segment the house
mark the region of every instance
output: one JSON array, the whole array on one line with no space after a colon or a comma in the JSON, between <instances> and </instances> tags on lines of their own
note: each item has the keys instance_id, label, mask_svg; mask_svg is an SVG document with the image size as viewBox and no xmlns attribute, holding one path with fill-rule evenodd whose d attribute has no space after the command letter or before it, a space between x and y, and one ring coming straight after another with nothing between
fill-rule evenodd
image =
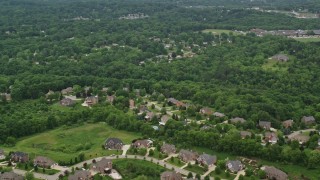
<instances>
[{"instance_id":1,"label":"house","mask_svg":"<svg viewBox=\"0 0 320 180\"><path fill-rule=\"evenodd\" d=\"M161 176L161 180L183 180L183 179L180 173L173 172L169 171L166 171L162 173Z\"/></svg>"},{"instance_id":2,"label":"house","mask_svg":"<svg viewBox=\"0 0 320 180\"><path fill-rule=\"evenodd\" d=\"M170 117L171 116L165 115L164 114L161 118L161 121L159 123L160 125L164 125L169 121Z\"/></svg>"},{"instance_id":3,"label":"house","mask_svg":"<svg viewBox=\"0 0 320 180\"><path fill-rule=\"evenodd\" d=\"M170 105L174 105L178 107L186 107L186 104L173 98L169 98L168 100L168 104Z\"/></svg>"},{"instance_id":4,"label":"house","mask_svg":"<svg viewBox=\"0 0 320 180\"><path fill-rule=\"evenodd\" d=\"M74 175L69 175L68 180L91 180L92 178L91 173L89 171L81 170L77 170L79 171L75 171Z\"/></svg>"},{"instance_id":5,"label":"house","mask_svg":"<svg viewBox=\"0 0 320 180\"><path fill-rule=\"evenodd\" d=\"M202 108L201 107L200 112L201 114L209 116L209 115L213 114L212 110L210 108L206 107Z\"/></svg>"},{"instance_id":6,"label":"house","mask_svg":"<svg viewBox=\"0 0 320 180\"><path fill-rule=\"evenodd\" d=\"M187 163L192 161L196 161L198 157L198 154L195 152L187 150L181 149L183 150L180 150L178 157L183 161Z\"/></svg>"},{"instance_id":7,"label":"house","mask_svg":"<svg viewBox=\"0 0 320 180\"><path fill-rule=\"evenodd\" d=\"M105 87L103 87L101 91L101 92L106 93L108 92L109 88Z\"/></svg>"},{"instance_id":8,"label":"house","mask_svg":"<svg viewBox=\"0 0 320 180\"><path fill-rule=\"evenodd\" d=\"M302 134L298 134L293 136L288 136L288 138L290 141L294 141L295 140L299 142L299 144L303 144L308 142L310 138L310 136Z\"/></svg>"},{"instance_id":9,"label":"house","mask_svg":"<svg viewBox=\"0 0 320 180\"><path fill-rule=\"evenodd\" d=\"M152 118L156 116L155 113L151 112L147 112L145 118L145 120L149 121L153 119Z\"/></svg>"},{"instance_id":10,"label":"house","mask_svg":"<svg viewBox=\"0 0 320 180\"><path fill-rule=\"evenodd\" d=\"M45 96L47 99L52 95L54 94L54 91L50 90L49 91Z\"/></svg>"},{"instance_id":11,"label":"house","mask_svg":"<svg viewBox=\"0 0 320 180\"><path fill-rule=\"evenodd\" d=\"M114 102L116 97L113 95L109 96L107 96L107 102L110 102L108 103L113 104L113 102Z\"/></svg>"},{"instance_id":12,"label":"house","mask_svg":"<svg viewBox=\"0 0 320 180\"><path fill-rule=\"evenodd\" d=\"M303 116L301 120L301 122L302 122L306 125L311 125L315 123L315 118L312 116Z\"/></svg>"},{"instance_id":13,"label":"house","mask_svg":"<svg viewBox=\"0 0 320 180\"><path fill-rule=\"evenodd\" d=\"M85 100L85 102L88 106L92 106L98 103L98 96L89 96L91 97L87 97Z\"/></svg>"},{"instance_id":14,"label":"house","mask_svg":"<svg viewBox=\"0 0 320 180\"><path fill-rule=\"evenodd\" d=\"M202 165L204 166L205 165L209 167L214 165L217 161L217 157L216 156L212 156L204 153L205 154L200 155L197 159L197 162Z\"/></svg>"},{"instance_id":15,"label":"house","mask_svg":"<svg viewBox=\"0 0 320 180\"><path fill-rule=\"evenodd\" d=\"M24 177L13 172L4 172L2 175L0 172L0 180L24 180Z\"/></svg>"},{"instance_id":16,"label":"house","mask_svg":"<svg viewBox=\"0 0 320 180\"><path fill-rule=\"evenodd\" d=\"M145 105L140 105L139 108L139 113L149 112L148 107Z\"/></svg>"},{"instance_id":17,"label":"house","mask_svg":"<svg viewBox=\"0 0 320 180\"><path fill-rule=\"evenodd\" d=\"M265 166L261 168L266 174L266 176L268 179L281 180L286 180L288 179L288 175L284 172L272 166Z\"/></svg>"},{"instance_id":18,"label":"house","mask_svg":"<svg viewBox=\"0 0 320 180\"><path fill-rule=\"evenodd\" d=\"M131 145L135 148L150 148L152 146L153 142L151 140L145 139L143 140L137 140Z\"/></svg>"},{"instance_id":19,"label":"house","mask_svg":"<svg viewBox=\"0 0 320 180\"><path fill-rule=\"evenodd\" d=\"M215 112L214 114L213 112L213 115L220 118L225 117L225 115L224 114L219 112Z\"/></svg>"},{"instance_id":20,"label":"house","mask_svg":"<svg viewBox=\"0 0 320 180\"><path fill-rule=\"evenodd\" d=\"M65 98L61 100L60 103L61 106L73 106L75 103L76 102L69 98Z\"/></svg>"},{"instance_id":21,"label":"house","mask_svg":"<svg viewBox=\"0 0 320 180\"><path fill-rule=\"evenodd\" d=\"M61 90L61 94L63 95L67 95L73 93L73 88L72 87L68 87L65 89Z\"/></svg>"},{"instance_id":22,"label":"house","mask_svg":"<svg viewBox=\"0 0 320 180\"><path fill-rule=\"evenodd\" d=\"M2 100L1 96L2 97L7 101L11 101L12 99L11 94L5 93L0 93L0 101L1 100Z\"/></svg>"},{"instance_id":23,"label":"house","mask_svg":"<svg viewBox=\"0 0 320 180\"><path fill-rule=\"evenodd\" d=\"M166 155L175 154L176 153L176 149L175 145L167 144L163 144L161 147L161 153L168 154Z\"/></svg>"},{"instance_id":24,"label":"house","mask_svg":"<svg viewBox=\"0 0 320 180\"><path fill-rule=\"evenodd\" d=\"M230 119L230 122L233 124L240 123L244 123L247 121L243 118L237 117Z\"/></svg>"},{"instance_id":25,"label":"house","mask_svg":"<svg viewBox=\"0 0 320 180\"><path fill-rule=\"evenodd\" d=\"M265 136L264 140L267 142L271 143L272 144L276 144L278 140L277 134L273 132L266 132L264 138Z\"/></svg>"},{"instance_id":26,"label":"house","mask_svg":"<svg viewBox=\"0 0 320 180\"><path fill-rule=\"evenodd\" d=\"M121 150L124 144L120 139L116 138L109 138L105 141L104 145L106 150L107 149L120 150Z\"/></svg>"},{"instance_id":27,"label":"house","mask_svg":"<svg viewBox=\"0 0 320 180\"><path fill-rule=\"evenodd\" d=\"M15 152L11 154L11 161L15 162L19 162L24 163L29 161L29 155L27 153L21 152Z\"/></svg>"},{"instance_id":28,"label":"house","mask_svg":"<svg viewBox=\"0 0 320 180\"><path fill-rule=\"evenodd\" d=\"M289 59L290 58L286 55L282 54L279 54L272 56L271 59L276 60L282 62L287 62Z\"/></svg>"},{"instance_id":29,"label":"house","mask_svg":"<svg viewBox=\"0 0 320 180\"><path fill-rule=\"evenodd\" d=\"M294 122L293 120L285 120L287 121L283 121L282 124L285 128L287 128L292 127L292 126Z\"/></svg>"},{"instance_id":30,"label":"house","mask_svg":"<svg viewBox=\"0 0 320 180\"><path fill-rule=\"evenodd\" d=\"M132 99L130 99L129 102L129 107L130 109L134 109L135 107L135 101Z\"/></svg>"},{"instance_id":31,"label":"house","mask_svg":"<svg viewBox=\"0 0 320 180\"><path fill-rule=\"evenodd\" d=\"M103 174L107 173L109 174L111 172L112 168L112 160L110 159L102 158L101 160L97 162L92 164L90 168L91 171Z\"/></svg>"},{"instance_id":32,"label":"house","mask_svg":"<svg viewBox=\"0 0 320 180\"><path fill-rule=\"evenodd\" d=\"M236 160L230 160L226 162L226 166L229 171L233 173L236 173L242 170L242 168L243 170L245 166L240 162L242 161Z\"/></svg>"},{"instance_id":33,"label":"house","mask_svg":"<svg viewBox=\"0 0 320 180\"><path fill-rule=\"evenodd\" d=\"M271 126L271 122L265 121L261 121L260 119L259 123L259 127L261 127L263 129L270 130Z\"/></svg>"},{"instance_id":34,"label":"house","mask_svg":"<svg viewBox=\"0 0 320 180\"><path fill-rule=\"evenodd\" d=\"M6 158L4 151L5 150L0 149L0 160L2 160Z\"/></svg>"},{"instance_id":35,"label":"house","mask_svg":"<svg viewBox=\"0 0 320 180\"><path fill-rule=\"evenodd\" d=\"M52 160L46 157L41 156L37 156L34 160L34 166L37 166L45 168L49 168L56 163Z\"/></svg>"},{"instance_id":36,"label":"house","mask_svg":"<svg viewBox=\"0 0 320 180\"><path fill-rule=\"evenodd\" d=\"M245 139L247 137L251 137L252 135L252 133L248 131L240 131L240 135L242 139Z\"/></svg>"}]
</instances>

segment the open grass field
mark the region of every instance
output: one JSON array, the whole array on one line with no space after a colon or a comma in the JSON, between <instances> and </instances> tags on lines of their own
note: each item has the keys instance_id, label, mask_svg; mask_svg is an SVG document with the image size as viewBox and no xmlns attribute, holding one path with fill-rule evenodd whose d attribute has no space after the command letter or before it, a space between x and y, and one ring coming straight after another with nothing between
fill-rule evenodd
<instances>
[{"instance_id":1,"label":"open grass field","mask_svg":"<svg viewBox=\"0 0 320 180\"><path fill-rule=\"evenodd\" d=\"M223 33L230 34L228 33L233 33L235 35L241 35L241 33L239 32L234 31L230 30L218 29L206 29L201 32L207 33L211 33L215 35L218 35Z\"/></svg>"},{"instance_id":2,"label":"open grass field","mask_svg":"<svg viewBox=\"0 0 320 180\"><path fill-rule=\"evenodd\" d=\"M77 157L80 152L84 153L87 159L99 156L114 154L120 154L121 152L105 150L101 147L106 139L110 137L117 137L121 139L124 143L131 143L131 141L139 137L139 134L122 131L117 130L109 126L104 123L99 123L95 124L86 124L76 127L67 127L65 126L57 129L32 136L24 138L18 141L14 147L0 147L7 152L12 151L21 151L29 153L31 157L39 155L46 156L56 161L68 161L72 158Z\"/></svg>"},{"instance_id":3,"label":"open grass field","mask_svg":"<svg viewBox=\"0 0 320 180\"><path fill-rule=\"evenodd\" d=\"M320 38L293 38L298 41L307 43L314 42L320 42Z\"/></svg>"},{"instance_id":4,"label":"open grass field","mask_svg":"<svg viewBox=\"0 0 320 180\"><path fill-rule=\"evenodd\" d=\"M197 174L203 175L206 171L204 168L197 165L191 165L190 167L186 166L188 167L184 168L185 169L193 172Z\"/></svg>"},{"instance_id":5,"label":"open grass field","mask_svg":"<svg viewBox=\"0 0 320 180\"><path fill-rule=\"evenodd\" d=\"M280 62L276 60L268 59L266 63L262 65L262 67L264 70L279 71L287 71L288 69L288 63L290 62Z\"/></svg>"}]
</instances>

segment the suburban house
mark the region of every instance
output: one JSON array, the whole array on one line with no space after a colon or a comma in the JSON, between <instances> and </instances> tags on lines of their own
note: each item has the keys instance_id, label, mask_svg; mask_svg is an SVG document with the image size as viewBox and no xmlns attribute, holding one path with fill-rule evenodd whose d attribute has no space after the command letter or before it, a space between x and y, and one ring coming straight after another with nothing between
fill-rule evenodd
<instances>
[{"instance_id":1,"label":"suburban house","mask_svg":"<svg viewBox=\"0 0 320 180\"><path fill-rule=\"evenodd\" d=\"M166 171L162 173L161 176L161 180L183 180L182 176L180 176L182 175L178 173L173 171Z\"/></svg>"},{"instance_id":2,"label":"suburban house","mask_svg":"<svg viewBox=\"0 0 320 180\"><path fill-rule=\"evenodd\" d=\"M107 102L110 102L108 103L113 104L114 101L116 97L113 95L109 96L107 96Z\"/></svg>"},{"instance_id":3,"label":"suburban house","mask_svg":"<svg viewBox=\"0 0 320 180\"><path fill-rule=\"evenodd\" d=\"M287 128L292 127L292 126L294 122L293 120L285 120L287 121L283 121L282 124L285 128Z\"/></svg>"},{"instance_id":4,"label":"suburban house","mask_svg":"<svg viewBox=\"0 0 320 180\"><path fill-rule=\"evenodd\" d=\"M169 98L168 101L169 105L174 105L178 107L186 107L186 104L173 98Z\"/></svg>"},{"instance_id":5,"label":"suburban house","mask_svg":"<svg viewBox=\"0 0 320 180\"><path fill-rule=\"evenodd\" d=\"M302 134L298 134L293 136L288 136L288 138L290 141L294 141L295 140L299 142L299 144L303 144L308 142L310 138L310 136Z\"/></svg>"},{"instance_id":6,"label":"suburban house","mask_svg":"<svg viewBox=\"0 0 320 180\"><path fill-rule=\"evenodd\" d=\"M105 145L105 149L121 150L124 144L120 139L116 138L108 138L105 142L104 147Z\"/></svg>"},{"instance_id":7,"label":"suburban house","mask_svg":"<svg viewBox=\"0 0 320 180\"><path fill-rule=\"evenodd\" d=\"M72 87L68 87L65 89L61 90L61 94L63 95L67 95L73 93L73 88Z\"/></svg>"},{"instance_id":8,"label":"suburban house","mask_svg":"<svg viewBox=\"0 0 320 180\"><path fill-rule=\"evenodd\" d=\"M111 172L112 168L112 161L110 159L102 158L101 160L96 162L91 165L90 170L94 172L103 174L107 173L109 174Z\"/></svg>"},{"instance_id":9,"label":"suburban house","mask_svg":"<svg viewBox=\"0 0 320 180\"><path fill-rule=\"evenodd\" d=\"M272 56L271 59L276 60L282 62L287 62L289 59L290 58L286 55L282 54L279 54Z\"/></svg>"},{"instance_id":10,"label":"suburban house","mask_svg":"<svg viewBox=\"0 0 320 180\"><path fill-rule=\"evenodd\" d=\"M272 132L265 132L265 134L264 138L265 142L268 142L272 144L276 144L278 142L278 138L276 133Z\"/></svg>"},{"instance_id":11,"label":"suburban house","mask_svg":"<svg viewBox=\"0 0 320 180\"><path fill-rule=\"evenodd\" d=\"M159 125L164 125L169 121L170 117L171 116L165 115L164 114L161 118L161 122L160 120Z\"/></svg>"},{"instance_id":12,"label":"suburban house","mask_svg":"<svg viewBox=\"0 0 320 180\"><path fill-rule=\"evenodd\" d=\"M87 105L88 104L90 106L92 106L98 103L98 96L89 96L91 97L87 97L85 101Z\"/></svg>"},{"instance_id":13,"label":"suburban house","mask_svg":"<svg viewBox=\"0 0 320 180\"><path fill-rule=\"evenodd\" d=\"M130 99L129 102L129 107L130 109L134 109L135 107L135 101L132 99Z\"/></svg>"},{"instance_id":14,"label":"suburban house","mask_svg":"<svg viewBox=\"0 0 320 180\"><path fill-rule=\"evenodd\" d=\"M75 103L76 102L69 98L65 98L61 100L60 103L61 106L73 106Z\"/></svg>"},{"instance_id":15,"label":"suburban house","mask_svg":"<svg viewBox=\"0 0 320 180\"><path fill-rule=\"evenodd\" d=\"M230 119L230 122L233 124L240 123L244 123L247 121L243 118L237 117Z\"/></svg>"},{"instance_id":16,"label":"suburban house","mask_svg":"<svg viewBox=\"0 0 320 180\"><path fill-rule=\"evenodd\" d=\"M212 110L210 108L206 107L202 108L201 107L200 112L201 114L206 115L208 116L213 114Z\"/></svg>"},{"instance_id":17,"label":"suburban house","mask_svg":"<svg viewBox=\"0 0 320 180\"><path fill-rule=\"evenodd\" d=\"M106 93L108 92L109 88L105 87L103 87L101 91L101 92Z\"/></svg>"},{"instance_id":18,"label":"suburban house","mask_svg":"<svg viewBox=\"0 0 320 180\"><path fill-rule=\"evenodd\" d=\"M77 170L79 171L75 171L74 175L69 175L68 180L91 180L92 178L91 173L89 171L81 170Z\"/></svg>"},{"instance_id":19,"label":"suburban house","mask_svg":"<svg viewBox=\"0 0 320 180\"><path fill-rule=\"evenodd\" d=\"M6 158L4 151L5 150L0 149L0 160L2 160Z\"/></svg>"},{"instance_id":20,"label":"suburban house","mask_svg":"<svg viewBox=\"0 0 320 180\"><path fill-rule=\"evenodd\" d=\"M143 140L137 140L131 145L135 148L150 148L152 146L153 142L151 140L145 139Z\"/></svg>"},{"instance_id":21,"label":"suburban house","mask_svg":"<svg viewBox=\"0 0 320 180\"><path fill-rule=\"evenodd\" d=\"M0 180L24 180L24 177L13 172L4 172L2 175L0 172Z\"/></svg>"},{"instance_id":22,"label":"suburban house","mask_svg":"<svg viewBox=\"0 0 320 180\"><path fill-rule=\"evenodd\" d=\"M203 153L205 154L200 155L197 159L197 162L202 165L204 166L205 165L209 167L214 165L217 161L217 157L215 156L210 155Z\"/></svg>"},{"instance_id":23,"label":"suburban house","mask_svg":"<svg viewBox=\"0 0 320 180\"><path fill-rule=\"evenodd\" d=\"M192 161L196 161L198 157L198 154L195 152L187 150L182 149L182 151L181 149L178 156L182 161L187 163Z\"/></svg>"},{"instance_id":24,"label":"suburban house","mask_svg":"<svg viewBox=\"0 0 320 180\"><path fill-rule=\"evenodd\" d=\"M240 135L242 139L246 139L244 138L249 137L249 139L252 135L252 133L248 131L240 131Z\"/></svg>"},{"instance_id":25,"label":"suburban house","mask_svg":"<svg viewBox=\"0 0 320 180\"><path fill-rule=\"evenodd\" d=\"M259 127L261 127L263 129L270 130L271 126L271 122L267 121L261 121L260 119L259 123Z\"/></svg>"},{"instance_id":26,"label":"suburban house","mask_svg":"<svg viewBox=\"0 0 320 180\"><path fill-rule=\"evenodd\" d=\"M15 162L19 162L24 163L29 161L29 155L27 153L21 152L15 152L11 154L11 161Z\"/></svg>"},{"instance_id":27,"label":"suburban house","mask_svg":"<svg viewBox=\"0 0 320 180\"><path fill-rule=\"evenodd\" d=\"M269 179L282 180L286 180L288 179L288 175L284 172L272 166L265 166L261 168L266 174L266 177Z\"/></svg>"},{"instance_id":28,"label":"suburban house","mask_svg":"<svg viewBox=\"0 0 320 180\"><path fill-rule=\"evenodd\" d=\"M215 112L214 114L213 112L213 115L220 118L225 117L225 115L224 114L219 112Z\"/></svg>"},{"instance_id":29,"label":"suburban house","mask_svg":"<svg viewBox=\"0 0 320 180\"><path fill-rule=\"evenodd\" d=\"M142 114L142 113L149 112L148 107L145 105L140 105L139 108L139 113Z\"/></svg>"},{"instance_id":30,"label":"suburban house","mask_svg":"<svg viewBox=\"0 0 320 180\"><path fill-rule=\"evenodd\" d=\"M226 166L229 171L233 173L236 173L242 170L242 168L243 170L245 166L240 162L242 161L236 160L230 160L226 162Z\"/></svg>"},{"instance_id":31,"label":"suburban house","mask_svg":"<svg viewBox=\"0 0 320 180\"><path fill-rule=\"evenodd\" d=\"M34 160L34 166L40 166L38 167L48 168L52 166L52 165L56 163L52 160L46 157L41 156L37 156Z\"/></svg>"},{"instance_id":32,"label":"suburban house","mask_svg":"<svg viewBox=\"0 0 320 180\"><path fill-rule=\"evenodd\" d=\"M50 89L46 95L45 96L47 100L51 94L52 96L54 93L55 92L51 90Z\"/></svg>"},{"instance_id":33,"label":"suburban house","mask_svg":"<svg viewBox=\"0 0 320 180\"><path fill-rule=\"evenodd\" d=\"M161 153L168 154L166 155L175 154L176 153L176 149L175 145L167 144L163 144L161 148Z\"/></svg>"},{"instance_id":34,"label":"suburban house","mask_svg":"<svg viewBox=\"0 0 320 180\"><path fill-rule=\"evenodd\" d=\"M302 122L306 125L311 125L315 123L315 118L312 116L303 116L301 120L301 122Z\"/></svg>"},{"instance_id":35,"label":"suburban house","mask_svg":"<svg viewBox=\"0 0 320 180\"><path fill-rule=\"evenodd\" d=\"M2 100L1 97L5 98L6 101L11 101L12 99L11 94L5 93L0 93L0 100Z\"/></svg>"},{"instance_id":36,"label":"suburban house","mask_svg":"<svg viewBox=\"0 0 320 180\"><path fill-rule=\"evenodd\" d=\"M152 120L153 117L156 116L154 112L147 112L145 116L145 120L148 121Z\"/></svg>"}]
</instances>

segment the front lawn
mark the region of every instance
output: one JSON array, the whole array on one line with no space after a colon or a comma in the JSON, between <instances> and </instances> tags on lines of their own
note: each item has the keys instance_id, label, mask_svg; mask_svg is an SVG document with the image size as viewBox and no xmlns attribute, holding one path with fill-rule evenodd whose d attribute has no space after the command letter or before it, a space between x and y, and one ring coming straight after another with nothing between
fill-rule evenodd
<instances>
[{"instance_id":1,"label":"front lawn","mask_svg":"<svg viewBox=\"0 0 320 180\"><path fill-rule=\"evenodd\" d=\"M149 157L151 157L162 160L162 159L166 159L164 158L169 157L165 154L163 154L156 149L152 152L154 152L152 156L149 150Z\"/></svg>"},{"instance_id":2,"label":"front lawn","mask_svg":"<svg viewBox=\"0 0 320 180\"><path fill-rule=\"evenodd\" d=\"M179 159L180 158L174 157L169 159L166 161L166 162L173 165L180 167L181 167L185 165L186 164Z\"/></svg>"},{"instance_id":3,"label":"front lawn","mask_svg":"<svg viewBox=\"0 0 320 180\"><path fill-rule=\"evenodd\" d=\"M127 151L127 155L136 155L145 156L147 152L147 149L143 148L135 148L129 147L131 148Z\"/></svg>"},{"instance_id":4,"label":"front lawn","mask_svg":"<svg viewBox=\"0 0 320 180\"><path fill-rule=\"evenodd\" d=\"M215 177L219 177L221 179L235 179L236 175L232 174L231 174L227 171L222 171L218 173L215 171L210 174L210 176L217 178Z\"/></svg>"},{"instance_id":5,"label":"front lawn","mask_svg":"<svg viewBox=\"0 0 320 180\"><path fill-rule=\"evenodd\" d=\"M189 165L185 168L183 168L189 171L191 171L197 174L201 174L200 175L204 174L207 170L204 168L197 165Z\"/></svg>"}]
</instances>

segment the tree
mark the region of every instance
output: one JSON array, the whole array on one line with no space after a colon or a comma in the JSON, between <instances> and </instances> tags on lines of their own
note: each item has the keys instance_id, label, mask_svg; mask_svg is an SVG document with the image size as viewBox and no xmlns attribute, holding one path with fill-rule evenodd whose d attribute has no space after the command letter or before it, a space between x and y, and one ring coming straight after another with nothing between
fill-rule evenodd
<instances>
[{"instance_id":1,"label":"tree","mask_svg":"<svg viewBox=\"0 0 320 180\"><path fill-rule=\"evenodd\" d=\"M200 174L196 174L195 178L196 176L196 179L201 180L201 178Z\"/></svg>"},{"instance_id":2,"label":"tree","mask_svg":"<svg viewBox=\"0 0 320 180\"><path fill-rule=\"evenodd\" d=\"M36 166L38 165L34 166L34 171L37 172L38 172L38 166Z\"/></svg>"},{"instance_id":3,"label":"tree","mask_svg":"<svg viewBox=\"0 0 320 180\"><path fill-rule=\"evenodd\" d=\"M34 180L35 178L34 179L34 174L31 172L27 172L25 176L26 180Z\"/></svg>"},{"instance_id":4,"label":"tree","mask_svg":"<svg viewBox=\"0 0 320 180\"><path fill-rule=\"evenodd\" d=\"M259 178L261 179L265 179L266 178L266 174L265 171L259 170L258 173Z\"/></svg>"},{"instance_id":5,"label":"tree","mask_svg":"<svg viewBox=\"0 0 320 180\"><path fill-rule=\"evenodd\" d=\"M193 178L193 175L190 171L187 176L187 178Z\"/></svg>"},{"instance_id":6,"label":"tree","mask_svg":"<svg viewBox=\"0 0 320 180\"><path fill-rule=\"evenodd\" d=\"M149 151L149 156L153 156L154 155L154 151L155 150L151 149Z\"/></svg>"}]
</instances>

